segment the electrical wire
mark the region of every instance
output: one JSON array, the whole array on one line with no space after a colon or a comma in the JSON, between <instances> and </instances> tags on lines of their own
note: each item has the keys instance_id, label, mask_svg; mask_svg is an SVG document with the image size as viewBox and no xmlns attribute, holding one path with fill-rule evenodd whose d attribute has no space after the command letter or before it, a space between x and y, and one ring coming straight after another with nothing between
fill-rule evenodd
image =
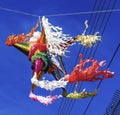
<instances>
[{"instance_id":1,"label":"electrical wire","mask_svg":"<svg viewBox=\"0 0 120 115\"><path fill-rule=\"evenodd\" d=\"M98 23L101 18L102 15L98 15L96 14L94 18L95 20L96 18L96 22L94 19L92 25L94 24L95 25L94 28L90 29L90 33L94 34L96 30L97 26L98 28ZM106 0L104 0L103 3L102 3L98 6L98 10L100 7L101 5L101 10L104 9L105 4ZM89 53L89 57L90 57L91 51L94 49L92 48L91 48ZM87 57L86 54L87 56L88 49L87 49L84 56ZM97 29L97 31L100 31L100 29ZM106 9L108 9L107 7ZM100 25L99 27L101 27ZM98 47L97 45L96 47ZM110 2L109 1L109 3L110 3ZM104 18L103 17L103 19L104 19ZM92 30L93 30L93 31L92 32Z\"/></svg>"},{"instance_id":2,"label":"electrical wire","mask_svg":"<svg viewBox=\"0 0 120 115\"><path fill-rule=\"evenodd\" d=\"M69 111L68 109L72 107L70 107L71 103L74 101L72 99L70 99L69 100L67 99L65 100L65 102L62 101L63 102L62 105L60 107L63 105L63 109L61 109L61 111L59 110L60 115L62 114L63 115ZM94 11L97 4L97 0L95 0L95 2L92 10ZM92 20L93 14L90 15L89 23L91 23ZM77 55L79 55L81 51L83 51L83 49L85 49L83 46L80 51L80 49ZM75 61L74 67L76 64L77 63L77 59L79 58L77 56ZM74 88L75 85L71 85L70 88L72 90ZM81 86L82 86L82 83ZM70 102L68 103L68 102ZM68 104L66 105L66 104ZM67 106L68 105L68 106ZM67 107L66 106L67 106ZM69 107L69 108L68 107ZM70 110L71 110L71 109Z\"/></svg>"},{"instance_id":3,"label":"electrical wire","mask_svg":"<svg viewBox=\"0 0 120 115\"><path fill-rule=\"evenodd\" d=\"M70 99L66 98L68 99L64 98L63 98L59 107L57 115L61 115L62 114L63 115L64 111L65 110L68 103L68 100L72 100ZM70 85L70 88L69 85L67 89L69 89L66 91L70 92L75 86L75 83L74 85ZM79 55L79 53L83 47L80 47L76 57L75 62L76 63L78 59ZM74 63L74 67L75 65ZM62 107L62 105L63 105L63 106Z\"/></svg>"},{"instance_id":4,"label":"electrical wire","mask_svg":"<svg viewBox=\"0 0 120 115\"><path fill-rule=\"evenodd\" d=\"M65 114L64 114L66 110L67 112L68 109L66 108L69 108L71 101L74 101L71 99L66 98L68 99L63 99L61 102L60 106L58 110L58 114L56 115L67 115ZM84 51L86 49L82 46L80 47L75 60L74 67L76 65L80 52ZM75 83L71 85L70 83L70 87L67 88L70 88L66 91L70 92L74 89L75 85ZM63 105L63 106L62 107L62 105Z\"/></svg>"},{"instance_id":5,"label":"electrical wire","mask_svg":"<svg viewBox=\"0 0 120 115\"><path fill-rule=\"evenodd\" d=\"M92 97L87 106L83 114L84 115L85 115L90 105L94 98L95 97ZM108 19L103 29L102 34L103 34L106 28L109 21ZM116 1L117 0L115 0L113 4L112 9L115 7ZM99 88L102 82L103 81L100 81L97 87L98 88ZM110 20L110 17L112 12L111 11L108 17ZM97 50L97 47L96 49L93 55L95 55L95 54ZM110 62L107 68L110 66L111 62ZM111 61L113 59L112 57ZM118 46L119 48L119 45ZM115 53L116 53L116 52L115 51ZM114 55L113 54L113 56L114 56Z\"/></svg>"},{"instance_id":6,"label":"electrical wire","mask_svg":"<svg viewBox=\"0 0 120 115\"><path fill-rule=\"evenodd\" d=\"M94 31L96 27L97 26L95 26ZM108 7L110 4L109 2ZM102 8L104 7L103 5ZM103 27L105 28L106 26ZM108 24L104 24L106 25ZM105 4L105 1L104 2ZM113 4L113 6L114 6L114 5ZM109 15L109 17L110 17L110 16ZM104 19L104 18L103 17L103 19ZM98 20L97 21L98 23ZM107 22L108 22L108 21L107 20ZM97 23L96 22L96 24L97 24ZM99 27L100 27L100 26L99 25ZM70 108L70 110L71 110L71 109ZM69 114L70 114L70 113L69 112Z\"/></svg>"},{"instance_id":7,"label":"electrical wire","mask_svg":"<svg viewBox=\"0 0 120 115\"><path fill-rule=\"evenodd\" d=\"M114 93L114 94L110 103L107 108L105 112L105 115L119 115L120 113L120 107L119 109L120 101L120 91L118 90L117 89ZM119 112L119 113L118 114L118 112Z\"/></svg>"},{"instance_id":8,"label":"electrical wire","mask_svg":"<svg viewBox=\"0 0 120 115\"><path fill-rule=\"evenodd\" d=\"M95 23L94 30L93 27L90 31L91 33L93 29L95 32L96 25L97 27L98 23L97 17L98 19L101 15L98 16L97 14L95 17L96 20L95 21L93 20L94 25ZM72 105L70 109L71 112L72 110L72 109L74 105L74 102L75 104L76 100L74 100ZM102 9L103 8L105 4L105 0L103 3ZM99 4L98 8L100 8L101 4ZM91 53L90 53L88 57L90 57ZM94 48L91 48L91 52L93 49ZM80 91L81 87L81 85L79 88ZM104 16L103 20L105 18ZM110 1L109 3L111 3ZM106 16L106 15L105 14L105 16ZM96 22L97 22L97 23L96 24ZM97 47L98 47L98 46L97 45ZM92 57L93 57L93 56L92 55ZM87 66L87 65L86 64L86 66ZM83 84L83 83L82 82L82 84ZM70 115L70 112L69 113Z\"/></svg>"},{"instance_id":9,"label":"electrical wire","mask_svg":"<svg viewBox=\"0 0 120 115\"><path fill-rule=\"evenodd\" d=\"M105 15L104 15L100 25L98 29L100 32L101 30L101 34L103 37L103 34L106 28L110 18L112 12L111 12L106 20L106 22L102 30L102 26L105 20L105 18L107 14L105 12ZM91 53L93 58L94 57L96 53L100 43L99 42L95 48L95 50L90 49L92 50L90 50L89 55L89 57ZM117 0L115 0L113 4L113 8L114 7L116 2L115 1ZM108 9L110 5L111 2L109 2L107 8ZM92 53L93 51L93 55ZM111 0L111 1L112 1L113 0ZM97 25L96 26L97 28Z\"/></svg>"},{"instance_id":10,"label":"electrical wire","mask_svg":"<svg viewBox=\"0 0 120 115\"><path fill-rule=\"evenodd\" d=\"M119 100L116 106L111 115L115 115L115 114L116 111L120 104L120 100ZM118 115L118 113L116 114L117 115Z\"/></svg>"},{"instance_id":11,"label":"electrical wire","mask_svg":"<svg viewBox=\"0 0 120 115\"><path fill-rule=\"evenodd\" d=\"M120 47L120 43L119 43L116 49L115 50L115 51L107 67L108 68L109 68L112 62L118 51ZM89 102L83 114L84 115L85 115L88 109L94 98L95 97L92 97ZM102 83L102 79L98 84L97 88L96 86L97 89L100 88L100 87Z\"/></svg>"}]
</instances>

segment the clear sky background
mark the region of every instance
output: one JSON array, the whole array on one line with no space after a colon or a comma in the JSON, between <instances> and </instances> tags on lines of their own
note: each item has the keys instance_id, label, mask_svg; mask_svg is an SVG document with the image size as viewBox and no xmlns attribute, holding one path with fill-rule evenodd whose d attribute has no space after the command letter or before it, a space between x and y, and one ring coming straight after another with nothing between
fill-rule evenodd
<instances>
[{"instance_id":1,"label":"clear sky background","mask_svg":"<svg viewBox=\"0 0 120 115\"><path fill-rule=\"evenodd\" d=\"M106 60L106 66L103 68L107 68L112 57L117 47L120 42L120 10L115 12L91 13L89 12L94 11L105 10L120 9L120 0L58 0L10 0L0 0L0 115L104 115L106 108L109 104L115 91L120 88L120 47L118 50L109 67L111 71L115 72L115 76L111 79L107 79L102 82L99 87L98 95L94 97L90 103L91 98L81 99L76 100L66 99L62 98L56 101L52 104L48 106L42 105L41 103L35 102L28 97L31 88L31 84L30 80L32 76L31 65L26 56L13 47L9 47L4 44L8 36L12 34L18 34L23 32L28 33L38 20L38 15L40 18L45 15L49 20L52 24L63 28L63 32L71 36L75 36L82 33L85 27L83 21L88 20L89 25L89 29L87 30L87 34L94 34L97 30L101 33L98 35L102 36L102 42L97 44L95 47L87 49L78 44L75 45L69 48L70 52L66 54L70 57L64 59L66 69L69 74L73 67L78 63L79 59L78 54L82 53L84 58L88 58L93 57L99 61ZM98 87L99 81L97 82L87 82L79 83L78 91L81 91L84 87L88 91L92 91ZM38 88L38 93L42 95L46 95L50 92ZM66 87L69 92L73 91L74 84ZM60 89L54 91L54 94L60 93L63 91ZM52 79L53 76L45 75L46 79ZM24 14L29 13L30 15ZM69 13L74 13L70 15ZM85 12L87 13L80 13ZM59 15L64 14L66 15Z\"/></svg>"}]
</instances>

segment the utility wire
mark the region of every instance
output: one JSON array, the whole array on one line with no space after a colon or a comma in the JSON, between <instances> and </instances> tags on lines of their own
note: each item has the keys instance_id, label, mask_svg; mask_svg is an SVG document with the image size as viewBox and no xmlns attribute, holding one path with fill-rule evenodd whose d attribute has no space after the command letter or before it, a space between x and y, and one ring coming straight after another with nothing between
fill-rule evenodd
<instances>
[{"instance_id":1,"label":"utility wire","mask_svg":"<svg viewBox=\"0 0 120 115\"><path fill-rule=\"evenodd\" d=\"M69 104L67 103L67 99L65 98L63 98L59 107L57 115L61 115L61 112L64 112L65 108L65 106L68 106L65 104ZM73 87L72 86L68 87L70 89L67 90L68 92L72 90ZM79 54L79 53L77 53L76 59L75 60L75 64L78 58ZM78 52L79 52L80 52L82 48L80 47ZM74 66L75 66L75 65L74 64ZM63 106L62 107L62 105L63 105Z\"/></svg>"},{"instance_id":2,"label":"utility wire","mask_svg":"<svg viewBox=\"0 0 120 115\"><path fill-rule=\"evenodd\" d=\"M92 29L94 28L90 29L90 33L91 33L95 34L93 32L97 31L96 30L96 27L98 27L97 25L101 17L101 15L98 15L96 14L94 19L96 19L96 23L93 19L93 23L91 24L95 23L95 25L94 29ZM104 8L106 0L103 0L105 1L101 4L103 5L100 4L98 8L100 8L101 5L102 6L101 10ZM86 57L87 53L88 53L88 49L87 49L84 56ZM92 50L94 49L92 47L89 53L90 56ZM98 32L99 30L100 29L97 30ZM102 26L98 26L100 27ZM100 0L100 2L101 2L101 1ZM92 30L93 30L93 31L92 32Z\"/></svg>"},{"instance_id":3,"label":"utility wire","mask_svg":"<svg viewBox=\"0 0 120 115\"><path fill-rule=\"evenodd\" d=\"M116 49L115 50L115 51L107 67L108 68L109 68L112 62L118 51L120 47L120 43L119 43ZM92 97L85 110L83 114L84 115L85 115L88 109L94 98L95 97ZM102 80L101 80L98 85L97 88L97 89L101 86L102 82Z\"/></svg>"},{"instance_id":4,"label":"utility wire","mask_svg":"<svg viewBox=\"0 0 120 115\"><path fill-rule=\"evenodd\" d=\"M93 28L90 30L90 34L91 33L93 29L95 31L97 24L98 26L98 21L100 20L98 20L101 15L98 16L96 13L94 20L95 18L95 22L93 19L93 24L95 24L94 29ZM73 100L73 102L68 115L70 115L70 111L71 112L74 105L76 101L77 100ZM102 2L104 3L99 4L98 9L100 9L101 4L102 4L102 10L104 8L105 2L106 1ZM81 89L82 85L80 85L79 90ZM93 48L90 49L93 50ZM90 58L90 53L89 56ZM83 84L82 82L81 84ZM104 16L104 18L105 18L105 17ZM96 24L96 22L97 22L97 23ZM98 47L98 46L97 45L97 47ZM87 50L88 52L88 49ZM86 64L86 66L87 66L87 65Z\"/></svg>"},{"instance_id":5,"label":"utility wire","mask_svg":"<svg viewBox=\"0 0 120 115\"><path fill-rule=\"evenodd\" d=\"M73 109L71 108L72 107L72 104L71 103L73 103L74 100L71 99L68 100L67 98L63 104L63 109L61 111L60 115L62 114L62 115L67 114L67 113L70 114L70 111ZM95 8L97 6L97 0L95 0L95 2L92 10L93 12L95 10ZM90 15L89 23L91 23L92 20L93 14ZM81 48L82 50L79 51L77 55L79 55L81 51L83 51L85 49L84 47ZM72 88L73 91L73 88L75 85L72 85L70 86L70 90ZM76 65L78 57L76 58L74 66ZM80 86L82 87L82 82ZM68 104L66 105L66 104ZM73 86L73 87L72 86ZM68 105L68 106L67 105ZM60 107L61 107L61 106ZM67 106L67 107L66 107Z\"/></svg>"},{"instance_id":6,"label":"utility wire","mask_svg":"<svg viewBox=\"0 0 120 115\"><path fill-rule=\"evenodd\" d=\"M96 14L94 18L96 21L93 20L93 21L92 25L94 22L94 29L93 27L90 31L90 33L95 34L92 32L95 32L96 28L100 18L101 18L102 15L98 15ZM102 4L102 1L100 1L98 8L99 9L100 9L100 7L102 11L105 5L106 0L104 0ZM107 7L106 10L108 9ZM110 3L110 2L109 1L109 3ZM101 6L102 6L103 7L101 7Z\"/></svg>"},{"instance_id":7,"label":"utility wire","mask_svg":"<svg viewBox=\"0 0 120 115\"><path fill-rule=\"evenodd\" d=\"M114 113L116 112L116 111L120 104L120 100L119 100L116 106L111 115L119 115Z\"/></svg>"},{"instance_id":8,"label":"utility wire","mask_svg":"<svg viewBox=\"0 0 120 115\"><path fill-rule=\"evenodd\" d=\"M117 89L114 93L114 94L110 103L106 109L105 114L103 115L119 115L120 114L120 106L119 108L120 102L120 91L118 90ZM119 111L119 114L118 113Z\"/></svg>"},{"instance_id":9,"label":"utility wire","mask_svg":"<svg viewBox=\"0 0 120 115\"><path fill-rule=\"evenodd\" d=\"M108 22L108 20L107 20L107 23L105 25L102 34L104 33L105 28ZM110 15L108 16L109 17L108 19L110 18ZM108 6L110 6L110 2ZM99 27L101 27L100 25ZM103 18L104 21L104 18ZM94 50L97 51L97 50ZM96 26L95 27L96 28ZM96 54L94 53L94 54ZM114 6L114 5L113 5ZM104 16L105 17L105 16ZM95 30L95 29L94 29ZM96 48L97 49L97 48ZM80 86L81 87L81 86ZM71 109L70 109L71 110ZM69 114L70 114L70 113Z\"/></svg>"},{"instance_id":10,"label":"utility wire","mask_svg":"<svg viewBox=\"0 0 120 115\"><path fill-rule=\"evenodd\" d=\"M100 25L98 29L100 31L102 31L101 34L103 37L103 34L106 28L110 18L112 12L110 12L110 13L103 28L102 30L102 26L105 20L105 18L107 14L105 13L102 20ZM93 53L92 57L94 57L100 44L99 42L95 48L94 53L93 50L92 49L90 50L89 55L92 54L92 51ZM108 10L109 7L111 2L109 2L107 8ZM113 4L113 7L115 6L116 0L115 0ZM112 1L113 0L111 0L111 1ZM114 8L112 8L112 9L113 9ZM97 28L97 25L96 26Z\"/></svg>"},{"instance_id":11,"label":"utility wire","mask_svg":"<svg viewBox=\"0 0 120 115\"><path fill-rule=\"evenodd\" d=\"M67 107L69 107L67 106L69 103L68 103L71 99L68 99L68 98L66 99L66 98L63 98L59 107L59 109L58 109L58 114L57 115L65 115L63 114L65 110L67 110ZM70 87L68 86L68 88L67 88L68 89L67 92L70 92L75 87L75 84L74 85L72 84L72 85L70 84ZM77 62L79 56L79 53L81 51L82 47L80 47L75 60L75 63ZM75 64L74 65L75 66ZM69 88L69 89L68 88ZM62 106L63 105L63 106ZM66 106L67 106L67 107Z\"/></svg>"},{"instance_id":12,"label":"utility wire","mask_svg":"<svg viewBox=\"0 0 120 115\"><path fill-rule=\"evenodd\" d=\"M73 101L75 100L71 99L67 101L70 102L66 104L69 106L62 108L64 109L65 108L66 111L61 110L64 112L61 114L65 113L65 115L68 113L69 115L69 112L73 109L71 109ZM82 54L84 49L85 51L85 49L86 48L82 47L82 50L78 52L78 56L81 51ZM97 0L95 1L96 3L94 5L93 11L96 5L97 1ZM74 88L73 87L75 87L75 85L70 85L73 86L72 88L73 91ZM93 16L90 16L90 22L92 17ZM80 86L82 87L82 82ZM93 15L92 13L91 15ZM78 57L77 56L77 58L78 58ZM76 60L76 62L77 62L77 61ZM75 64L76 66L76 63Z\"/></svg>"},{"instance_id":13,"label":"utility wire","mask_svg":"<svg viewBox=\"0 0 120 115\"><path fill-rule=\"evenodd\" d=\"M90 105L93 100L94 97L92 97L85 110L83 114L84 115L85 115ZM108 16L109 20L108 18L107 21L102 32L102 34L103 34L105 30L110 18L112 12L110 12L110 15ZM112 9L115 7L116 1L117 0L115 0L113 4ZM102 82L103 81L100 81L97 87L97 88L100 87L100 86ZM97 47L96 49L93 55L95 55L95 54L97 50Z\"/></svg>"}]
</instances>

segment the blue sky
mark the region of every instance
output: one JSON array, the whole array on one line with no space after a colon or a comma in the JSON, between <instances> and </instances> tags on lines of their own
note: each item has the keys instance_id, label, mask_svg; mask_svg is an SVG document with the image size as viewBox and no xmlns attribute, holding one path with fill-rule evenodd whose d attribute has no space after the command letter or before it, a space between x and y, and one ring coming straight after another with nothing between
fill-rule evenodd
<instances>
[{"instance_id":1,"label":"blue sky","mask_svg":"<svg viewBox=\"0 0 120 115\"><path fill-rule=\"evenodd\" d=\"M83 115L84 112L91 98L84 99L80 99L75 101L68 99L64 99L62 98L56 101L52 104L47 107L39 103L33 101L29 99L28 95L31 87L31 83L30 80L32 76L31 65L26 56L13 47L9 47L4 44L8 36L12 34L18 34L23 32L28 33L32 27L36 24L39 15L41 17L45 15L49 20L52 24L63 28L63 32L71 36L75 36L82 33L84 29L84 21L88 19L89 26L89 30L88 28L87 34L94 34L97 30L101 33L98 35L102 36L102 41L99 45L89 49L85 49L85 48L77 44L69 48L70 53L66 54L70 57L64 59L66 67L68 74L72 70L73 66L79 61L79 57L76 56L80 53L83 53L84 58L88 58L94 55L94 58L100 61L102 60L106 60L106 67L107 67L117 47L120 42L120 35L119 37L120 29L120 11L109 13L111 12L105 13L92 13L94 14L89 13L72 15L61 15L55 16L55 14L63 14L83 12L88 12L94 10L95 11L100 10L104 10L109 9L107 10L116 9L120 9L120 1L118 0L84 0L59 0L61 1L53 0L18 0L20 1L12 0L0 0L0 54L1 52L0 59L0 115L46 115L75 115L73 114L79 115ZM105 112L105 110L112 98L113 93L118 89L120 89L120 70L119 72L120 64L120 47L114 58L109 68L111 71L115 72L115 76L111 79L107 79L103 81L99 89L97 97L95 96L87 111L85 115L103 115ZM99 82L88 82L80 83L79 86L82 85L79 91L85 88L89 91L91 91L95 89L99 83ZM42 89L37 89L41 95L48 94L48 92ZM27 15L23 13L15 12L16 10L27 13L36 15L38 16ZM10 11L1 9L1 8L5 8L14 10L15 11ZM67 87L68 91L71 91L70 88L73 88L73 85ZM60 88L53 93L61 92ZM45 75L46 78L50 78L51 76ZM113 5L115 1L117 2L113 8ZM97 46L95 56L94 53Z\"/></svg>"}]
</instances>

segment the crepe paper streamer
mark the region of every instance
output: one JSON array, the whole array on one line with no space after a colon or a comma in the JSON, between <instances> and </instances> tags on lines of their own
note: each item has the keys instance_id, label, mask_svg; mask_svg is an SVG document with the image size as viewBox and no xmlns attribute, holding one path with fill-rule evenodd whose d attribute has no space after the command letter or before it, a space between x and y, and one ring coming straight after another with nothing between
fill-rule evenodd
<instances>
[{"instance_id":1,"label":"crepe paper streamer","mask_svg":"<svg viewBox=\"0 0 120 115\"><path fill-rule=\"evenodd\" d=\"M105 66L105 60L100 62L98 62L98 61L91 58L92 59L86 59L82 60L82 54L80 54L80 61L78 65L76 65L70 75L66 75L66 77L64 79L68 81L70 83L78 82L83 81L93 81L102 80L106 78L112 78L114 76L114 72L110 72L108 69L104 70L99 70L99 68L103 66L104 64ZM89 62L93 63L88 67L84 68L86 67L84 67L86 63L87 63Z\"/></svg>"},{"instance_id":2,"label":"crepe paper streamer","mask_svg":"<svg viewBox=\"0 0 120 115\"><path fill-rule=\"evenodd\" d=\"M43 88L47 90L51 90L52 91L58 88L65 88L66 84L67 86L68 81L63 81L65 80L61 79L57 81L53 80L54 81L50 81L43 79L45 80L39 80L41 81L38 80L34 77L32 78L31 79L32 84L33 84L39 87Z\"/></svg>"},{"instance_id":3,"label":"crepe paper streamer","mask_svg":"<svg viewBox=\"0 0 120 115\"><path fill-rule=\"evenodd\" d=\"M37 28L39 27L40 23L41 22L38 22L35 27L33 27L29 33L25 35L24 33L20 34L19 33L16 37L14 34L10 36L8 36L8 37L5 43L6 43L6 45L10 46L14 46L15 47L23 53L28 56L30 49L30 43L28 43L29 38L33 36L34 35L36 35L34 33Z\"/></svg>"},{"instance_id":4,"label":"crepe paper streamer","mask_svg":"<svg viewBox=\"0 0 120 115\"><path fill-rule=\"evenodd\" d=\"M32 90L29 95L29 96L32 100L37 101L47 106L50 104L52 104L52 102L60 98L61 97L63 96L59 95L55 95L55 96L50 95L45 97L43 96L39 96L32 93Z\"/></svg>"},{"instance_id":5,"label":"crepe paper streamer","mask_svg":"<svg viewBox=\"0 0 120 115\"><path fill-rule=\"evenodd\" d=\"M95 44L97 41L101 41L101 36L96 36L100 33L98 32L97 32L93 35L85 35L86 31L88 28L88 22L86 19L85 23L85 27L86 27L83 33L81 34L83 35L79 35L76 37L77 39L83 46L88 47L92 47L94 43Z\"/></svg>"},{"instance_id":6,"label":"crepe paper streamer","mask_svg":"<svg viewBox=\"0 0 120 115\"><path fill-rule=\"evenodd\" d=\"M94 35L79 35L77 36L77 40L80 41L81 44L86 47L92 47L94 43L95 44L97 41L101 41L101 39L99 35L98 37L96 32Z\"/></svg>"},{"instance_id":7,"label":"crepe paper streamer","mask_svg":"<svg viewBox=\"0 0 120 115\"><path fill-rule=\"evenodd\" d=\"M62 28L61 28L57 26L55 26L48 22L48 19L43 16L42 21L43 26L45 30L45 34L47 39L48 44L48 48L49 52L57 55L63 56L65 54L66 50L67 49L59 45L62 43L65 43L65 40L70 38L69 35L65 34L63 34Z\"/></svg>"},{"instance_id":8,"label":"crepe paper streamer","mask_svg":"<svg viewBox=\"0 0 120 115\"><path fill-rule=\"evenodd\" d=\"M26 43L26 42L28 39L29 38L33 36L33 34L39 26L40 24L40 22L38 22L35 27L33 27L29 33L25 35L24 33L20 34L19 33L16 37L14 34L10 36L9 35L6 41L6 44L9 46L13 46L17 43Z\"/></svg>"},{"instance_id":9,"label":"crepe paper streamer","mask_svg":"<svg viewBox=\"0 0 120 115\"><path fill-rule=\"evenodd\" d=\"M76 92L76 91L73 93L68 94L67 93L66 98L70 98L75 99L85 98L97 95L97 90L93 91L94 92L90 92L88 93L84 88L82 92Z\"/></svg>"}]
</instances>

